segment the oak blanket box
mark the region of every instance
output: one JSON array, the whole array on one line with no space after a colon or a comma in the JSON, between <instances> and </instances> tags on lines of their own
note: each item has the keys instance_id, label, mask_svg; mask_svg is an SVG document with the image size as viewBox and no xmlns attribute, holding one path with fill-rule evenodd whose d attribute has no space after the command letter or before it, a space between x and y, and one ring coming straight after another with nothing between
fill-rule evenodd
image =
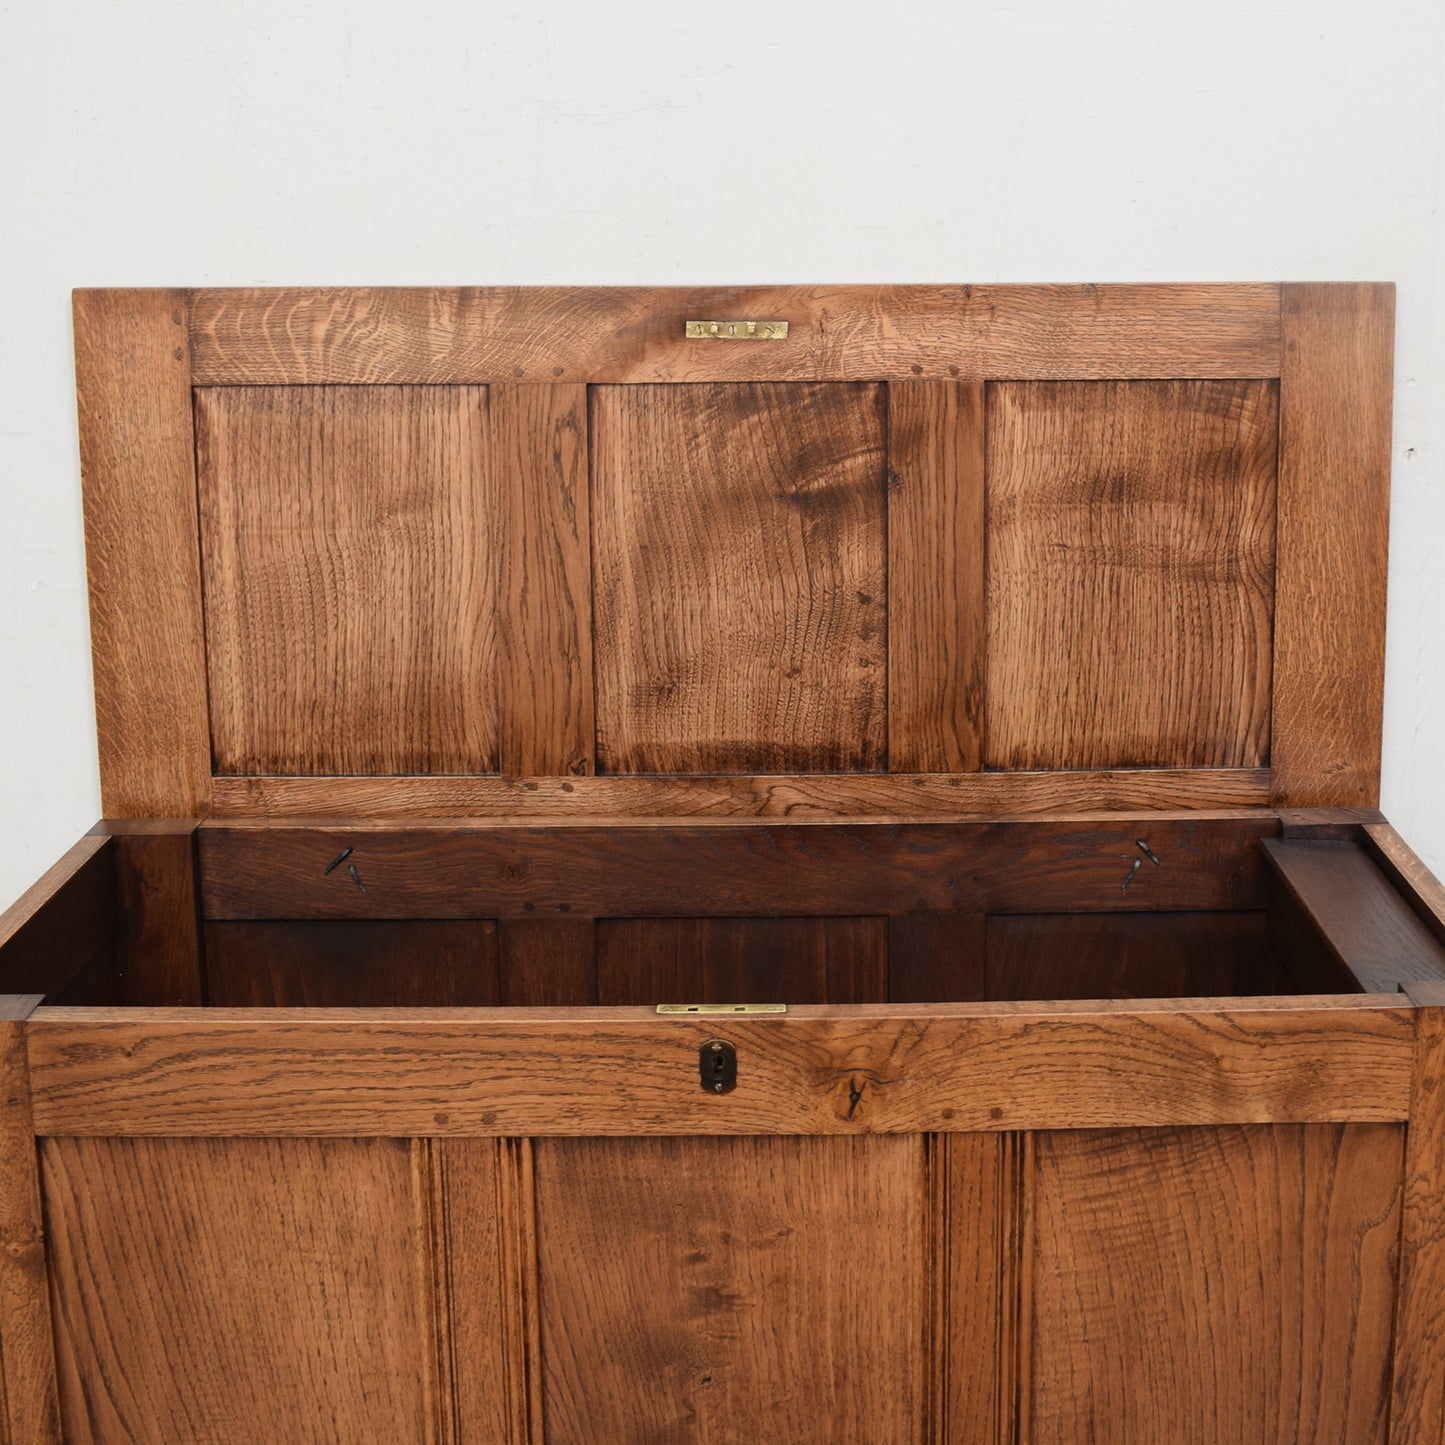
<instances>
[{"instance_id":1,"label":"oak blanket box","mask_svg":"<svg viewBox=\"0 0 1445 1445\"><path fill-rule=\"evenodd\" d=\"M76 293L76 355L104 821L0 920L0 1417L10 1442L703 1445L1441 1445L1445 1371L1445 892L1378 812L1394 297L1388 285L106 290Z\"/></svg>"}]
</instances>

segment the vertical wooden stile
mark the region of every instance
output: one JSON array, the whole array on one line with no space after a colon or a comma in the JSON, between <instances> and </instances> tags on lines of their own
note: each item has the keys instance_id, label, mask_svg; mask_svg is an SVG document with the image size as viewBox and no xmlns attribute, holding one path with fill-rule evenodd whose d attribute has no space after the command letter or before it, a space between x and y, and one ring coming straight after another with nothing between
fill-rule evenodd
<instances>
[{"instance_id":1,"label":"vertical wooden stile","mask_svg":"<svg viewBox=\"0 0 1445 1445\"><path fill-rule=\"evenodd\" d=\"M1389 1445L1438 1445L1445 1437L1445 1027L1445 983L1411 983L1405 991L1416 1008L1416 1063L1406 1142Z\"/></svg>"},{"instance_id":2,"label":"vertical wooden stile","mask_svg":"<svg viewBox=\"0 0 1445 1445\"><path fill-rule=\"evenodd\" d=\"M892 772L969 772L982 767L985 622L984 386L982 382L895 382L888 388L888 761Z\"/></svg>"},{"instance_id":3,"label":"vertical wooden stile","mask_svg":"<svg viewBox=\"0 0 1445 1445\"><path fill-rule=\"evenodd\" d=\"M1273 697L1274 802L1289 807L1378 804L1381 753L1391 419L1394 285L1351 285L1300 284L1282 288L1283 354L1281 363L1278 516Z\"/></svg>"},{"instance_id":4,"label":"vertical wooden stile","mask_svg":"<svg viewBox=\"0 0 1445 1445\"><path fill-rule=\"evenodd\" d=\"M103 807L112 817L183 817L204 814L209 794L211 759L202 614L187 293L179 290L77 291L73 302L87 563Z\"/></svg>"},{"instance_id":5,"label":"vertical wooden stile","mask_svg":"<svg viewBox=\"0 0 1445 1445\"><path fill-rule=\"evenodd\" d=\"M61 1430L38 1165L32 1116L24 1020L42 1001L40 996L20 995L0 998L0 1153L0 1367L4 1388L3 1438L18 1445L61 1445Z\"/></svg>"},{"instance_id":6,"label":"vertical wooden stile","mask_svg":"<svg viewBox=\"0 0 1445 1445\"><path fill-rule=\"evenodd\" d=\"M490 388L491 468L494 490L502 503L504 535L500 567L500 770L509 776L590 775L595 771L589 494L587 475L587 389L585 385L494 385Z\"/></svg>"}]
</instances>

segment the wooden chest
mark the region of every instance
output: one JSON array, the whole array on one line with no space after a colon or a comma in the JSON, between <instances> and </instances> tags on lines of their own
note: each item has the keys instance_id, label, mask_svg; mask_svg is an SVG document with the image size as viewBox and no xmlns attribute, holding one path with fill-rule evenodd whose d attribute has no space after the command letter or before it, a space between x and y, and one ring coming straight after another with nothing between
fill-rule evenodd
<instances>
[{"instance_id":1,"label":"wooden chest","mask_svg":"<svg viewBox=\"0 0 1445 1445\"><path fill-rule=\"evenodd\" d=\"M106 817L0 923L0 1358L6 1438L16 1442L426 1442L430 1445L1170 1445L1440 1445L1445 1383L1445 892L1377 813L1394 293L1376 285L1257 286L91 291L76 295L77 362L103 792Z\"/></svg>"}]
</instances>

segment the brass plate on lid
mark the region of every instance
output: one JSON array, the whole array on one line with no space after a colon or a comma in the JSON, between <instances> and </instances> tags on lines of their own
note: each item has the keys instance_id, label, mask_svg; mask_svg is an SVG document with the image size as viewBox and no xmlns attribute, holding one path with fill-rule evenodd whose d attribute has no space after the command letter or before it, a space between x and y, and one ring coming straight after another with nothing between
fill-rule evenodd
<instances>
[{"instance_id":1,"label":"brass plate on lid","mask_svg":"<svg viewBox=\"0 0 1445 1445\"><path fill-rule=\"evenodd\" d=\"M685 322L685 337L691 339L784 339L788 336L789 324L786 320L757 321L724 321L690 320Z\"/></svg>"}]
</instances>

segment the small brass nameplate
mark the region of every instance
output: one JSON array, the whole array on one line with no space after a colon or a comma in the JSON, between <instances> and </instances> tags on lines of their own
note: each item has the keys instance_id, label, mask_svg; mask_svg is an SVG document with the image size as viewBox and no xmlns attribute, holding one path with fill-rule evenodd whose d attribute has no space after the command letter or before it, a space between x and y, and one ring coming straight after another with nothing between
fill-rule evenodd
<instances>
[{"instance_id":1,"label":"small brass nameplate","mask_svg":"<svg viewBox=\"0 0 1445 1445\"><path fill-rule=\"evenodd\" d=\"M782 339L788 337L789 323L784 320L760 321L720 321L690 320L685 322L685 336L690 339Z\"/></svg>"},{"instance_id":2,"label":"small brass nameplate","mask_svg":"<svg viewBox=\"0 0 1445 1445\"><path fill-rule=\"evenodd\" d=\"M658 1004L656 1010L659 1015L731 1015L754 1014L785 1014L788 1007L784 1004L735 1004L714 1003L710 1004Z\"/></svg>"}]
</instances>

